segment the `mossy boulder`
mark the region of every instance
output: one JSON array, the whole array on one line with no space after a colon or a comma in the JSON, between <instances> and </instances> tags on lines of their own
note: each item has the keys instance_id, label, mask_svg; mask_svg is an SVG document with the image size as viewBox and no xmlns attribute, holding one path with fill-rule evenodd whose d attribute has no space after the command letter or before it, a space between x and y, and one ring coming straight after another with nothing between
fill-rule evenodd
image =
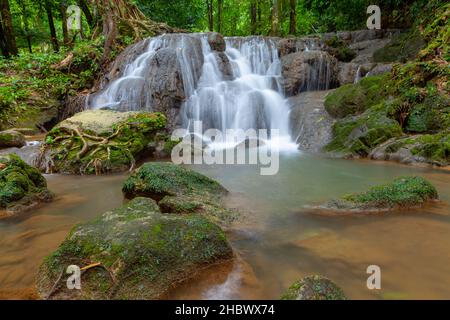
<instances>
[{"instance_id":1,"label":"mossy boulder","mask_svg":"<svg viewBox=\"0 0 450 320\"><path fill-rule=\"evenodd\" d=\"M397 137L402 135L402 130L397 121L388 117L386 113L386 107L383 103L369 109L362 114L357 116L349 117L336 121L333 127L333 140L323 149L326 151L350 156L364 157L368 155L373 148L393 137Z\"/></svg>"},{"instance_id":2,"label":"mossy boulder","mask_svg":"<svg viewBox=\"0 0 450 320\"><path fill-rule=\"evenodd\" d=\"M227 194L227 190L217 182L199 173L171 163L155 162L150 162L143 165L138 169L134 171L124 183L122 190L125 196L130 199L140 196L149 197L157 201L163 213L176 213L180 214L199 213L218 222L229 222L235 218L236 214L230 210L226 209L223 203L223 196Z\"/></svg>"},{"instance_id":3,"label":"mossy boulder","mask_svg":"<svg viewBox=\"0 0 450 320\"><path fill-rule=\"evenodd\" d=\"M167 293L185 280L193 277L203 268L232 258L232 250L223 231L216 225L200 215L176 215L162 214L154 200L147 198L135 198L121 208L107 212L92 221L75 226L59 248L45 259L39 270L37 280L37 290L41 298L60 299L157 299L164 298ZM81 290L68 290L66 284L68 275L64 272L69 265L76 265L82 268L94 264L98 265L81 272Z\"/></svg>"},{"instance_id":4,"label":"mossy boulder","mask_svg":"<svg viewBox=\"0 0 450 320\"><path fill-rule=\"evenodd\" d=\"M425 135L403 136L398 138L394 138L389 140L372 150L368 157L377 160L390 160L408 164L412 164L425 163L442 167L450 165L450 133L445 131L434 135L430 134Z\"/></svg>"},{"instance_id":5,"label":"mossy boulder","mask_svg":"<svg viewBox=\"0 0 450 320\"><path fill-rule=\"evenodd\" d=\"M14 154L0 155L0 209L6 210L7 216L16 214L29 209L43 202L48 202L53 198L53 194L47 189L47 184L45 179L36 168L31 167Z\"/></svg>"},{"instance_id":6,"label":"mossy boulder","mask_svg":"<svg viewBox=\"0 0 450 320\"><path fill-rule=\"evenodd\" d=\"M386 75L366 77L356 84L350 84L344 85L327 95L325 102L325 109L330 115L336 118L343 118L350 115L356 115L361 113L368 109L369 107L379 103L384 100L387 94L386 91L385 84L387 77Z\"/></svg>"},{"instance_id":7,"label":"mossy boulder","mask_svg":"<svg viewBox=\"0 0 450 320\"><path fill-rule=\"evenodd\" d=\"M17 131L13 130L7 130L5 131L1 131L0 134L0 149L3 148L17 147L18 148L22 147L26 144L24 135L21 133Z\"/></svg>"},{"instance_id":8,"label":"mossy boulder","mask_svg":"<svg viewBox=\"0 0 450 320\"><path fill-rule=\"evenodd\" d=\"M393 37L391 41L384 47L374 52L373 57L374 62L405 62L414 59L421 49L425 46L425 42L421 35L415 31L413 32L405 33L401 33Z\"/></svg>"},{"instance_id":9,"label":"mossy boulder","mask_svg":"<svg viewBox=\"0 0 450 320\"><path fill-rule=\"evenodd\" d=\"M164 130L166 122L165 116L160 113L136 112L120 112L107 110L83 111L60 123L47 134L39 162L40 168L48 172L54 172L74 174L97 174L112 172L124 171L134 166L136 159L145 154L150 143L158 139L160 131Z\"/></svg>"},{"instance_id":10,"label":"mossy boulder","mask_svg":"<svg viewBox=\"0 0 450 320\"><path fill-rule=\"evenodd\" d=\"M324 277L318 275L314 275L305 277L300 280L295 282L281 297L281 300L347 300L347 299L342 289L338 287L335 283L328 279Z\"/></svg>"},{"instance_id":11,"label":"mossy boulder","mask_svg":"<svg viewBox=\"0 0 450 320\"><path fill-rule=\"evenodd\" d=\"M438 193L435 187L428 181L421 177L401 177L396 179L392 182L384 185L375 186L371 188L366 192L347 195L339 199L330 201L325 207L331 209L349 211L388 211L398 209L407 209L421 206L428 201L438 199Z\"/></svg>"},{"instance_id":12,"label":"mossy boulder","mask_svg":"<svg viewBox=\"0 0 450 320\"><path fill-rule=\"evenodd\" d=\"M336 36L329 38L325 42L325 50L333 56L339 61L345 62L349 62L356 57L357 53L352 49L351 49L347 43L340 38Z\"/></svg>"}]
</instances>

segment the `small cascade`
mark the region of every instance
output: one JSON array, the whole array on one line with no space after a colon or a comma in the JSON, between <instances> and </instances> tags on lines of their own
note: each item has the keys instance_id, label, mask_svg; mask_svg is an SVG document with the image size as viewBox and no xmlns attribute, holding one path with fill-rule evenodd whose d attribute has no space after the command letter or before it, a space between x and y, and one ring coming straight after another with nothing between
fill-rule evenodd
<instances>
[{"instance_id":1,"label":"small cascade","mask_svg":"<svg viewBox=\"0 0 450 320\"><path fill-rule=\"evenodd\" d=\"M226 39L226 52L213 51L208 41L208 34L185 35L178 34L160 36L149 40L146 50L125 67L120 77L110 82L105 88L90 99L89 107L95 109L106 108L123 111L138 110L158 110L156 98L159 89L169 87L170 92L183 91L176 98L180 101L178 124L193 132L193 123L198 120L202 121L203 130L217 129L223 132L227 129L269 129L278 129L282 141L290 143L288 128L289 105L283 96L281 82L281 65L275 41L261 37L235 38ZM165 63L176 63L176 67L161 75L153 69L161 69L161 60ZM177 73L180 73L181 91L177 86ZM166 57L176 51L175 62Z\"/></svg>"},{"instance_id":2,"label":"small cascade","mask_svg":"<svg viewBox=\"0 0 450 320\"><path fill-rule=\"evenodd\" d=\"M362 77L361 76L361 66L358 66L355 76L354 84L356 84L360 81Z\"/></svg>"},{"instance_id":3,"label":"small cascade","mask_svg":"<svg viewBox=\"0 0 450 320\"><path fill-rule=\"evenodd\" d=\"M233 38L227 39L227 48L225 53L232 68L233 80L224 79L215 56L217 53L211 50L203 38L203 47L205 60L201 77L194 93L183 106L184 116L184 123L187 128L191 128L193 119L203 121L204 129L215 128L223 131L227 129L279 129L281 135L287 135L288 114L289 108L281 93L281 87L279 81L281 77L281 68L276 46L272 41L257 37L253 37L249 39L239 39Z\"/></svg>"}]
</instances>

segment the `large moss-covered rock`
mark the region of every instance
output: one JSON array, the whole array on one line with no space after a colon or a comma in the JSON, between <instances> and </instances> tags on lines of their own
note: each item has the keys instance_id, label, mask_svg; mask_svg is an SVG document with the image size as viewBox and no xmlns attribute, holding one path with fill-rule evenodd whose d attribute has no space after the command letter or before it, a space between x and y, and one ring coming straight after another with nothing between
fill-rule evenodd
<instances>
[{"instance_id":1,"label":"large moss-covered rock","mask_svg":"<svg viewBox=\"0 0 450 320\"><path fill-rule=\"evenodd\" d=\"M156 202L148 198L136 198L120 208L107 212L95 220L75 226L57 250L46 258L40 268L37 279L37 289L40 297L54 299L157 299L162 298L179 284L195 275L202 269L213 263L217 263L232 258L232 251L223 232L219 227L200 215L173 215L161 213ZM81 272L81 290L68 290L66 286L67 276L65 270L70 265L76 265L82 268L96 263L101 264ZM63 270L63 277L58 281Z\"/></svg>"},{"instance_id":2,"label":"large moss-covered rock","mask_svg":"<svg viewBox=\"0 0 450 320\"><path fill-rule=\"evenodd\" d=\"M317 275L304 277L300 280L295 282L281 297L281 300L345 300L347 299L342 289L338 287L335 283L328 279L324 277Z\"/></svg>"},{"instance_id":3,"label":"large moss-covered rock","mask_svg":"<svg viewBox=\"0 0 450 320\"><path fill-rule=\"evenodd\" d=\"M393 182L383 185L375 186L371 188L366 192L347 195L339 199L331 200L324 208L347 211L359 211L363 212L378 211L386 211L398 209L405 209L417 207L422 205L428 201L438 199L438 193L435 187L428 181L421 177L403 177L395 179Z\"/></svg>"},{"instance_id":4,"label":"large moss-covered rock","mask_svg":"<svg viewBox=\"0 0 450 320\"><path fill-rule=\"evenodd\" d=\"M8 130L4 131L0 131L0 149L2 148L6 148L15 147L19 148L25 145L26 144L24 135L21 133L17 131L13 130Z\"/></svg>"},{"instance_id":5,"label":"large moss-covered rock","mask_svg":"<svg viewBox=\"0 0 450 320\"><path fill-rule=\"evenodd\" d=\"M333 139L324 149L325 151L339 153L348 156L367 156L373 148L393 137L398 137L402 135L402 130L398 122L392 119L387 116L387 110L385 104L380 104L367 110L363 114L338 120L333 126Z\"/></svg>"},{"instance_id":6,"label":"large moss-covered rock","mask_svg":"<svg viewBox=\"0 0 450 320\"><path fill-rule=\"evenodd\" d=\"M0 209L6 210L8 216L24 211L41 203L50 201L54 196L47 188L46 180L37 169L28 165L17 156L13 154L0 156Z\"/></svg>"},{"instance_id":7,"label":"large moss-covered rock","mask_svg":"<svg viewBox=\"0 0 450 320\"><path fill-rule=\"evenodd\" d=\"M162 211L166 213L198 213L219 222L229 222L235 218L235 213L225 208L222 198L227 192L225 188L215 181L199 173L171 163L158 163L153 162L146 163L132 173L132 175L125 181L122 189L124 194L128 198L132 198L140 196L149 197L158 202Z\"/></svg>"},{"instance_id":8,"label":"large moss-covered rock","mask_svg":"<svg viewBox=\"0 0 450 320\"><path fill-rule=\"evenodd\" d=\"M160 113L136 112L120 112L107 110L83 111L60 123L47 134L39 162L40 168L48 172L55 172L77 174L98 174L108 172L124 171L134 166L136 159L146 152L148 144L158 139L158 134L165 128L166 120L165 116Z\"/></svg>"},{"instance_id":9,"label":"large moss-covered rock","mask_svg":"<svg viewBox=\"0 0 450 320\"><path fill-rule=\"evenodd\" d=\"M368 108L382 101L386 96L385 81L386 83L386 76L377 76L375 77L368 77L364 78L358 83L345 85L330 93L326 98L325 103L325 107L328 113L335 118L342 118L350 115L354 115L362 113Z\"/></svg>"}]
</instances>

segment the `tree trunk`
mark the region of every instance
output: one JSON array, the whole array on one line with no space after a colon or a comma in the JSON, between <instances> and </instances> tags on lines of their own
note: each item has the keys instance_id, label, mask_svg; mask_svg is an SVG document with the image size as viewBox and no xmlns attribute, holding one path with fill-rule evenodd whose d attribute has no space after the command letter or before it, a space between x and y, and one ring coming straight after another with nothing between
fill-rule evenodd
<instances>
[{"instance_id":1,"label":"tree trunk","mask_svg":"<svg viewBox=\"0 0 450 320\"><path fill-rule=\"evenodd\" d=\"M223 0L217 0L218 9L217 16L217 21L218 19L217 26L217 32L221 33L222 31L222 22L223 4Z\"/></svg>"},{"instance_id":2,"label":"tree trunk","mask_svg":"<svg viewBox=\"0 0 450 320\"><path fill-rule=\"evenodd\" d=\"M272 3L271 23L271 35L274 36L279 36L280 32L279 27L280 22L279 17L280 19L279 5L279 1L282 1L280 0L273 0Z\"/></svg>"},{"instance_id":3,"label":"tree trunk","mask_svg":"<svg viewBox=\"0 0 450 320\"><path fill-rule=\"evenodd\" d=\"M62 24L63 37L64 45L67 46L70 44L70 41L67 26L67 16L66 12L67 8L67 5L65 1L62 1L60 4L60 9Z\"/></svg>"},{"instance_id":4,"label":"tree trunk","mask_svg":"<svg viewBox=\"0 0 450 320\"><path fill-rule=\"evenodd\" d=\"M18 51L15 38L9 4L8 0L0 0L1 20L3 27L3 37L6 45L7 55L17 55Z\"/></svg>"},{"instance_id":5,"label":"tree trunk","mask_svg":"<svg viewBox=\"0 0 450 320\"><path fill-rule=\"evenodd\" d=\"M209 27L209 31L214 31L214 26L213 9L213 0L205 0L207 1L208 19Z\"/></svg>"},{"instance_id":6,"label":"tree trunk","mask_svg":"<svg viewBox=\"0 0 450 320\"><path fill-rule=\"evenodd\" d=\"M86 18L88 25L92 28L94 24L94 20L89 8L88 3L87 5L86 0L78 0L78 4L81 9L83 12Z\"/></svg>"},{"instance_id":7,"label":"tree trunk","mask_svg":"<svg viewBox=\"0 0 450 320\"><path fill-rule=\"evenodd\" d=\"M297 1L295 0L290 0L290 21L289 34L294 35L296 34L296 30L297 18L296 9Z\"/></svg>"},{"instance_id":8,"label":"tree trunk","mask_svg":"<svg viewBox=\"0 0 450 320\"><path fill-rule=\"evenodd\" d=\"M0 46L1 52L4 57L9 58L10 56L10 54L8 48L7 42L3 28L1 18L0 21Z\"/></svg>"},{"instance_id":9,"label":"tree trunk","mask_svg":"<svg viewBox=\"0 0 450 320\"><path fill-rule=\"evenodd\" d=\"M59 51L59 46L54 23L51 5L49 1L50 0L46 0L45 3L45 7L47 14L50 32L51 34L51 40L54 51L57 52Z\"/></svg>"},{"instance_id":10,"label":"tree trunk","mask_svg":"<svg viewBox=\"0 0 450 320\"><path fill-rule=\"evenodd\" d=\"M258 34L262 34L262 0L258 0L257 3L257 32Z\"/></svg>"},{"instance_id":11,"label":"tree trunk","mask_svg":"<svg viewBox=\"0 0 450 320\"><path fill-rule=\"evenodd\" d=\"M27 45L28 47L29 53L32 53L32 48L31 37L29 27L29 17L27 9L27 6L24 0L17 0L17 3L20 7L21 8L22 20L24 27L25 36L27 41Z\"/></svg>"},{"instance_id":12,"label":"tree trunk","mask_svg":"<svg viewBox=\"0 0 450 320\"><path fill-rule=\"evenodd\" d=\"M257 30L257 5L256 0L252 0L250 5L251 29L251 34L254 35L256 34Z\"/></svg>"},{"instance_id":13,"label":"tree trunk","mask_svg":"<svg viewBox=\"0 0 450 320\"><path fill-rule=\"evenodd\" d=\"M103 0L103 10L105 11L103 15L103 32L105 36L105 40L103 58L104 63L109 57L113 46L117 36L117 27L110 4L109 0Z\"/></svg>"}]
</instances>

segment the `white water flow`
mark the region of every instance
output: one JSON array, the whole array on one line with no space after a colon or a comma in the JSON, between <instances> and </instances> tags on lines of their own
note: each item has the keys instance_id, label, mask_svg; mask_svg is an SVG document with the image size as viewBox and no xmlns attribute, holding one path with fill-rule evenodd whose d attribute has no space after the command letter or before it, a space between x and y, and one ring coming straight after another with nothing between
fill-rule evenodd
<instances>
[{"instance_id":1,"label":"white water flow","mask_svg":"<svg viewBox=\"0 0 450 320\"><path fill-rule=\"evenodd\" d=\"M281 66L276 45L272 40L259 37L243 38L230 38L226 40L227 50L223 53L212 50L204 34L195 35L161 36L150 40L147 49L124 69L122 76L114 81L92 100L91 106L95 109L106 108L121 110L153 110L151 95L146 77L150 74L151 60L157 51L167 47L176 49L182 76L184 91L186 98L181 108L180 114L182 126L192 132L196 120L202 121L203 132L208 129L217 129L224 133L228 129L267 129L269 133L274 129L278 129L279 137L274 141L265 141L269 146L275 143L280 150L297 150L296 146L291 140L288 129L289 105L283 95L279 82L281 78ZM192 37L200 38L203 61L200 75L196 75L195 64L187 54L192 52ZM231 145L226 141L218 147L235 147L236 141L232 140Z\"/></svg>"}]
</instances>

